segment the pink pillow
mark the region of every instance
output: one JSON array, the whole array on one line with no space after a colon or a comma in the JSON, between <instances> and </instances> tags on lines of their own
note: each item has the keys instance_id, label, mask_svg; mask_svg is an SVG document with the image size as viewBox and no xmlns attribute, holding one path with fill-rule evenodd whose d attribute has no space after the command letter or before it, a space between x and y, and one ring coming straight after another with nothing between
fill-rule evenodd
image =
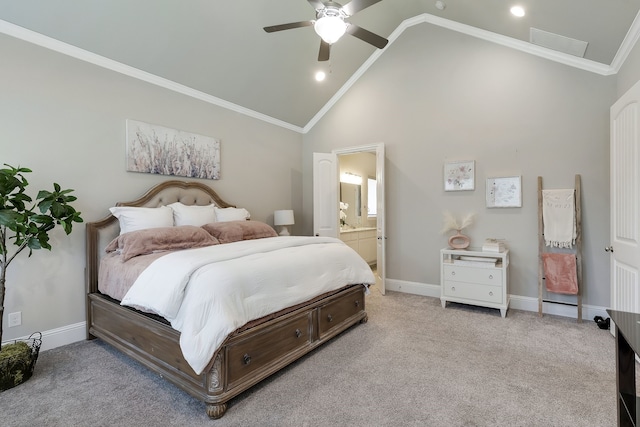
<instances>
[{"instance_id":1,"label":"pink pillow","mask_svg":"<svg viewBox=\"0 0 640 427\"><path fill-rule=\"evenodd\" d=\"M242 240L250 240L277 236L276 231L267 224L259 221L252 221L241 220L237 221L217 222L203 225L202 228L209 233L221 243L229 243Z\"/></svg>"},{"instance_id":2,"label":"pink pillow","mask_svg":"<svg viewBox=\"0 0 640 427\"><path fill-rule=\"evenodd\" d=\"M120 251L124 262L138 255L150 254L154 252L194 248L216 245L220 243L217 239L200 227L185 225L187 226L164 227L140 230L122 234L113 240L106 248L106 252L111 252Z\"/></svg>"}]
</instances>

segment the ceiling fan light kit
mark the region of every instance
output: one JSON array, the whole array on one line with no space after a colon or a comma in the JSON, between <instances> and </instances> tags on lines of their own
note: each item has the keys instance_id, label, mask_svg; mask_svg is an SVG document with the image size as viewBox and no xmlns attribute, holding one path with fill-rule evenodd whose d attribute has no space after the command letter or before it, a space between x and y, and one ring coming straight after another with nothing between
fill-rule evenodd
<instances>
[{"instance_id":1,"label":"ceiling fan light kit","mask_svg":"<svg viewBox=\"0 0 640 427\"><path fill-rule=\"evenodd\" d=\"M345 33L348 25L344 20L344 14L338 9L334 7L328 7L318 13L318 18L314 25L314 30L327 44L332 44L339 40Z\"/></svg>"}]
</instances>

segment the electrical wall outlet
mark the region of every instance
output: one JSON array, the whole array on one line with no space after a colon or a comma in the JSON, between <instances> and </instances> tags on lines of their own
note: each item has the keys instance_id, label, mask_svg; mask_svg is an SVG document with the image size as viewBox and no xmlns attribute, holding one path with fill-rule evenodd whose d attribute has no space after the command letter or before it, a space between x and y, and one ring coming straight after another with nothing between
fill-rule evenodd
<instances>
[{"instance_id":1,"label":"electrical wall outlet","mask_svg":"<svg viewBox=\"0 0 640 427\"><path fill-rule=\"evenodd\" d=\"M21 312L13 312L15 313L10 313L8 316L8 326L11 327L20 326L21 324Z\"/></svg>"}]
</instances>

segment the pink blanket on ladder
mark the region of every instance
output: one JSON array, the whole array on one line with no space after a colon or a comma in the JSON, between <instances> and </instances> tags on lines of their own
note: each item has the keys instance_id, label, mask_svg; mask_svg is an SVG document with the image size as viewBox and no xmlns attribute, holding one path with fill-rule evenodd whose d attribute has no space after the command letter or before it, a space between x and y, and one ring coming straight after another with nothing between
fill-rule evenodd
<instances>
[{"instance_id":1,"label":"pink blanket on ladder","mask_svg":"<svg viewBox=\"0 0 640 427\"><path fill-rule=\"evenodd\" d=\"M576 258L574 254L548 253L543 253L542 255L546 286L547 291L555 293L568 294L578 294Z\"/></svg>"}]
</instances>

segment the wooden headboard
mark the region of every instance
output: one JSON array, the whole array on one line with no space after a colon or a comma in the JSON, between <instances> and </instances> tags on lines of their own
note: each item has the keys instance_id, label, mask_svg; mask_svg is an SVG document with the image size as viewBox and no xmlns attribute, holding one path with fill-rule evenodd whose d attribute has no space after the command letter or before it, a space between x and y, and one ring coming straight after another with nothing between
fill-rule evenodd
<instances>
[{"instance_id":1,"label":"wooden headboard","mask_svg":"<svg viewBox=\"0 0 640 427\"><path fill-rule=\"evenodd\" d=\"M207 205L214 204L220 208L235 207L221 199L213 189L201 183L170 180L155 186L138 199L130 202L118 202L115 206L158 207L176 202L180 202L186 205ZM88 293L98 292L98 270L101 258L105 255L105 248L120 232L118 219L110 214L97 222L87 222L86 227L86 281Z\"/></svg>"}]
</instances>

